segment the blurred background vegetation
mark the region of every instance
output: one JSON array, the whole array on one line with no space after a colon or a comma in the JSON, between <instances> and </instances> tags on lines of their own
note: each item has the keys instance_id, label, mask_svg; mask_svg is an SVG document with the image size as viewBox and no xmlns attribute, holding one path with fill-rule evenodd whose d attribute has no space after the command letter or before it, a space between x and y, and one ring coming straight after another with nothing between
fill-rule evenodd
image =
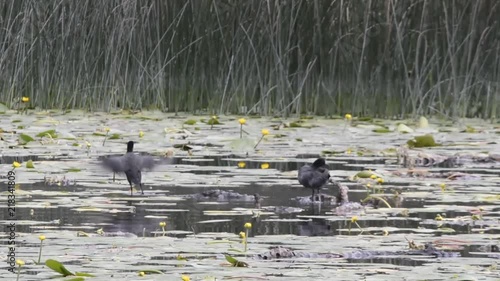
<instances>
[{"instance_id":1,"label":"blurred background vegetation","mask_svg":"<svg viewBox=\"0 0 500 281\"><path fill-rule=\"evenodd\" d=\"M288 1L206 0L85 0L9 1L0 1L0 100L10 105L22 96L30 96L32 107L65 109L80 108L95 111L108 111L116 108L157 109L173 112L186 111L197 113L237 113L288 116L298 114L334 115L349 112L356 115L384 117L430 115L495 118L500 101L500 1L490 0L413 0L409 1L383 0L352 1L348 0L292 0Z\"/></svg>"}]
</instances>

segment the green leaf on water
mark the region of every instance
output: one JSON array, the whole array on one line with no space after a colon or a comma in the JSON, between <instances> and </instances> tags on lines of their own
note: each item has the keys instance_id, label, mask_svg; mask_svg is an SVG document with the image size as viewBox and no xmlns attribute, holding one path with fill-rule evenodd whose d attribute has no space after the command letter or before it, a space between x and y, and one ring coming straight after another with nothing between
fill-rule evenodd
<instances>
[{"instance_id":1,"label":"green leaf on water","mask_svg":"<svg viewBox=\"0 0 500 281\"><path fill-rule=\"evenodd\" d=\"M369 178L373 175L377 176L378 178L378 175L371 171L368 171L364 170L366 171L361 171L356 174L355 177L360 178Z\"/></svg>"},{"instance_id":2,"label":"green leaf on water","mask_svg":"<svg viewBox=\"0 0 500 281\"><path fill-rule=\"evenodd\" d=\"M27 161L26 164L26 168L33 169L34 167L33 161L31 159Z\"/></svg>"},{"instance_id":3,"label":"green leaf on water","mask_svg":"<svg viewBox=\"0 0 500 281\"><path fill-rule=\"evenodd\" d=\"M378 128L371 130L376 133L388 133L393 132L389 129L385 128Z\"/></svg>"},{"instance_id":4,"label":"green leaf on water","mask_svg":"<svg viewBox=\"0 0 500 281\"><path fill-rule=\"evenodd\" d=\"M44 131L36 135L38 137L44 137L57 138L57 135L55 130L53 129L45 131Z\"/></svg>"},{"instance_id":5,"label":"green leaf on water","mask_svg":"<svg viewBox=\"0 0 500 281\"><path fill-rule=\"evenodd\" d=\"M64 276L73 276L76 274L74 274L65 268L63 264L57 261L52 259L49 259L45 261L46 266L47 266L53 270L63 275Z\"/></svg>"},{"instance_id":6,"label":"green leaf on water","mask_svg":"<svg viewBox=\"0 0 500 281\"><path fill-rule=\"evenodd\" d=\"M19 136L19 142L22 144L26 144L32 141L35 141L33 140L35 139L30 136L26 134L21 133Z\"/></svg>"},{"instance_id":7,"label":"green leaf on water","mask_svg":"<svg viewBox=\"0 0 500 281\"><path fill-rule=\"evenodd\" d=\"M65 171L70 172L79 172L82 170L78 168L70 168Z\"/></svg>"},{"instance_id":8,"label":"green leaf on water","mask_svg":"<svg viewBox=\"0 0 500 281\"><path fill-rule=\"evenodd\" d=\"M414 139L408 140L407 143L410 148L417 147L431 147L438 146L440 145L436 143L432 135L428 134L427 135L417 136L414 137Z\"/></svg>"},{"instance_id":9,"label":"green leaf on water","mask_svg":"<svg viewBox=\"0 0 500 281\"><path fill-rule=\"evenodd\" d=\"M196 124L197 121L193 119L188 119L190 120L187 120L183 123L187 125L192 125Z\"/></svg>"},{"instance_id":10,"label":"green leaf on water","mask_svg":"<svg viewBox=\"0 0 500 281\"><path fill-rule=\"evenodd\" d=\"M164 274L163 272L158 270L153 270L147 269L145 270L139 270L139 272L144 272L146 274Z\"/></svg>"},{"instance_id":11,"label":"green leaf on water","mask_svg":"<svg viewBox=\"0 0 500 281\"><path fill-rule=\"evenodd\" d=\"M75 277L77 278L65 279L63 280L65 281L85 281L85 278L81 277Z\"/></svg>"},{"instance_id":12,"label":"green leaf on water","mask_svg":"<svg viewBox=\"0 0 500 281\"><path fill-rule=\"evenodd\" d=\"M244 262L239 261L231 256L227 254L224 254L227 261L233 265L235 267L248 267L248 264Z\"/></svg>"},{"instance_id":13,"label":"green leaf on water","mask_svg":"<svg viewBox=\"0 0 500 281\"><path fill-rule=\"evenodd\" d=\"M117 133L115 133L111 135L108 139L112 140L117 139L121 139L121 135Z\"/></svg>"},{"instance_id":14,"label":"green leaf on water","mask_svg":"<svg viewBox=\"0 0 500 281\"><path fill-rule=\"evenodd\" d=\"M209 125L217 125L221 124L218 119L210 118L206 123Z\"/></svg>"},{"instance_id":15,"label":"green leaf on water","mask_svg":"<svg viewBox=\"0 0 500 281\"><path fill-rule=\"evenodd\" d=\"M79 276L90 277L95 277L97 276L88 273L82 272L75 272L75 276Z\"/></svg>"}]
</instances>

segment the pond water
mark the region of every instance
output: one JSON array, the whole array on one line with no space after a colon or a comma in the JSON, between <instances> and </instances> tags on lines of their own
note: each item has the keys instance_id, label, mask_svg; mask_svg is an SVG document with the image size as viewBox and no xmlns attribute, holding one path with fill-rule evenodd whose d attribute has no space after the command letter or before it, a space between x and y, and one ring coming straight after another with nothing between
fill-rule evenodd
<instances>
[{"instance_id":1,"label":"pond water","mask_svg":"<svg viewBox=\"0 0 500 281\"><path fill-rule=\"evenodd\" d=\"M238 126L224 125L214 129L207 125L194 131L177 124L177 130L160 132L145 118L129 121L130 132L113 129L124 135L117 140L108 140L103 146L101 133L84 122L68 122L61 116L51 116L62 123L55 127L60 135L75 135L76 139L63 138L48 140L44 138L26 145L14 145L15 135L3 142L0 163L2 174L6 174L15 160L24 164L31 159L36 167L30 170L24 166L16 169L16 205L18 256L27 260L38 258L39 234L47 235L44 257L56 259L77 271L91 272L99 276L88 280L99 280L111 275L132 281L143 268L176 273L166 279L155 274L146 274L145 280L180 280L180 274L189 274L193 280L217 280L227 278L260 279L301 280L311 278L330 280L328 276L342 271L338 280L393 280L420 280L411 267L426 267L425 279L446 280L454 275L475 276L480 273L485 277L477 280L496 280L500 231L500 175L498 126L474 121L474 127L489 134L464 133L459 130L443 133L438 129L447 126L437 124L421 133L433 133L444 146L409 150L416 167L403 167L397 160L397 148L413 135L400 133L378 134L372 132L370 125L347 127L343 121L307 120L318 127L281 129L279 138L266 137L257 150L252 149L260 137L238 139ZM168 149L176 153L164 164L143 174L145 194L135 191L132 197L124 175L118 173L113 183L113 173L102 169L100 162L103 157L122 154L128 139L138 140L136 151L162 158ZM310 202L311 191L297 183L297 169L321 156L326 158L333 181L349 189L349 204L339 207L335 202L340 189L331 183L320 191L326 196L321 204ZM249 251L246 255L236 251L231 254L250 264L253 270L222 267L230 273L220 273L224 253L242 247L239 235L248 221L253 225L248 233ZM297 251L295 258L265 261L254 258L278 245ZM28 280L43 280L55 275L47 267L28 262L22 275ZM442 253L453 253L453 257L430 257L408 248L410 240L421 246L430 242ZM258 137L259 128L274 126L275 121L261 119L245 130ZM53 128L50 122L41 122L25 129L27 134ZM115 129L120 125L119 121L99 115L90 117ZM3 224L10 223L7 207L4 203L0 218ZM90 256L96 256L94 261L116 256L109 265L93 262ZM375 179L354 177L360 172L376 173ZM130 131L146 130L146 138L138 139ZM27 116L26 124L48 117ZM179 144L190 145L190 152L174 148ZM189 261L179 269L179 254ZM286 266L291 272L283 273L280 266ZM255 202L254 194L260 195L259 204ZM165 233L159 222L166 222ZM423 164L430 160L437 162L433 165ZM345 130L340 136L330 133ZM7 235L0 240L7 245ZM389 128L393 121L384 121ZM306 274L299 270L313 270ZM230 118L226 122L238 122Z\"/></svg>"}]
</instances>

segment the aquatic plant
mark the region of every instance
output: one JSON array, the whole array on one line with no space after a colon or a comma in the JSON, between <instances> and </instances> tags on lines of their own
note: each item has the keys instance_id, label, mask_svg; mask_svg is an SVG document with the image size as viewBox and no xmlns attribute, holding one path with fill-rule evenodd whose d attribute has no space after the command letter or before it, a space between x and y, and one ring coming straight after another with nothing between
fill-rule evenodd
<instances>
[{"instance_id":1,"label":"aquatic plant","mask_svg":"<svg viewBox=\"0 0 500 281\"><path fill-rule=\"evenodd\" d=\"M254 147L254 149L256 149L258 145L259 145L263 138L269 134L269 131L266 129L262 129L261 132L262 136L261 134L261 137L257 143Z\"/></svg>"},{"instance_id":2,"label":"aquatic plant","mask_svg":"<svg viewBox=\"0 0 500 281\"><path fill-rule=\"evenodd\" d=\"M23 260L19 259L18 260L17 258L16 263L18 266L17 276L16 281L20 280L19 279L21 268L21 267L25 265L25 262Z\"/></svg>"},{"instance_id":3,"label":"aquatic plant","mask_svg":"<svg viewBox=\"0 0 500 281\"><path fill-rule=\"evenodd\" d=\"M238 121L240 125L240 139L242 138L243 130L243 125L246 124L246 119L242 118L241 117Z\"/></svg>"},{"instance_id":4,"label":"aquatic plant","mask_svg":"<svg viewBox=\"0 0 500 281\"><path fill-rule=\"evenodd\" d=\"M165 232L166 222L160 222L159 225L162 229L163 233L163 236L165 236L166 230Z\"/></svg>"},{"instance_id":5,"label":"aquatic plant","mask_svg":"<svg viewBox=\"0 0 500 281\"><path fill-rule=\"evenodd\" d=\"M68 270L63 264L56 260L50 259L49 259L45 261L45 265L58 273L59 273L65 277L68 276L72 276L91 277L96 277L93 275L88 273L82 272L76 272L74 273Z\"/></svg>"},{"instance_id":6,"label":"aquatic plant","mask_svg":"<svg viewBox=\"0 0 500 281\"><path fill-rule=\"evenodd\" d=\"M110 131L110 129L111 128L107 127L104 129L106 133L104 137L104 139L102 145L103 146L104 146L107 139L108 135Z\"/></svg>"},{"instance_id":7,"label":"aquatic plant","mask_svg":"<svg viewBox=\"0 0 500 281\"><path fill-rule=\"evenodd\" d=\"M349 224L349 228L348 233L350 236L351 230L351 224L353 223L362 231L359 234L361 235L363 232L364 231L360 226L357 221L358 221L358 217L356 216L354 216L350 219Z\"/></svg>"},{"instance_id":8,"label":"aquatic plant","mask_svg":"<svg viewBox=\"0 0 500 281\"><path fill-rule=\"evenodd\" d=\"M40 264L42 252L43 245L43 241L47 238L43 235L41 235L38 237L40 241L40 246L39 253L38 262L36 263Z\"/></svg>"}]
</instances>

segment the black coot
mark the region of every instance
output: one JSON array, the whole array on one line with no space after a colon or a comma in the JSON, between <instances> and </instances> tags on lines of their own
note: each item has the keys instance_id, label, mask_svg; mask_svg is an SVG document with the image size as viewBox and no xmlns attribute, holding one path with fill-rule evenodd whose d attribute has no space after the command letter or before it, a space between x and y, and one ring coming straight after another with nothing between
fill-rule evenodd
<instances>
[{"instance_id":1,"label":"black coot","mask_svg":"<svg viewBox=\"0 0 500 281\"><path fill-rule=\"evenodd\" d=\"M313 164L307 164L301 167L298 172L298 180L300 184L307 188L312 188L312 201L315 201L315 195L316 191L319 193L320 188L324 186L329 181L330 177L329 171L324 159L319 157Z\"/></svg>"},{"instance_id":2,"label":"black coot","mask_svg":"<svg viewBox=\"0 0 500 281\"><path fill-rule=\"evenodd\" d=\"M155 159L150 156L144 156L135 154L133 151L134 142L130 140L127 144L127 153L122 156L105 158L103 161L104 166L109 169L116 173L124 172L130 185L131 193L131 197L132 195L133 185L139 185L141 189L141 193L144 194L143 190L142 181L142 175L141 171L147 169L152 169L156 164Z\"/></svg>"}]
</instances>

